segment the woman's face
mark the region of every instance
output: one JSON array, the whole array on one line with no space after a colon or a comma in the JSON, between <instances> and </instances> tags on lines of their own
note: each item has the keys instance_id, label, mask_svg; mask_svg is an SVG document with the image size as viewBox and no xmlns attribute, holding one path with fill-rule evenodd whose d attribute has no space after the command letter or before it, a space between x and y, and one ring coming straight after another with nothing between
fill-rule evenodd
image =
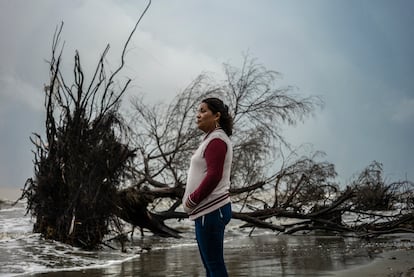
<instances>
[{"instance_id":1,"label":"woman's face","mask_svg":"<svg viewBox=\"0 0 414 277\"><path fill-rule=\"evenodd\" d=\"M197 123L199 129L206 133L207 133L215 129L216 125L216 122L218 122L220 115L220 113L213 114L213 112L211 111L206 103L202 102L199 106L197 113L196 119L196 123Z\"/></svg>"}]
</instances>

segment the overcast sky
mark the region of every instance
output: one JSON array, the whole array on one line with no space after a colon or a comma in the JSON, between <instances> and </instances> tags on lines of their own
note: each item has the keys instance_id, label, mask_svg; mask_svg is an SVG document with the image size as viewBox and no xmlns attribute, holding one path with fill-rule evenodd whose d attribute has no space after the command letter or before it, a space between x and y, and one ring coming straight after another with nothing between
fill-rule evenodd
<instances>
[{"instance_id":1,"label":"overcast sky","mask_svg":"<svg viewBox=\"0 0 414 277\"><path fill-rule=\"evenodd\" d=\"M153 0L151 7L133 38L126 58L127 64L121 76L133 79L124 103L133 95L142 95L151 100L170 99L202 72L214 72L221 75L223 62L237 66L241 65L243 53L248 52L266 67L282 74L281 84L298 87L295 93L303 95L320 95L326 106L309 119L293 128L287 128L285 135L292 144L312 143L315 150L326 151L326 160L335 164L340 178L346 181L374 160L383 163L386 177L390 180L407 179L414 180L414 11L414 1L408 0L287 0L283 1L189 0ZM25 1L21 0L0 0L0 186L22 187L26 179L33 175L33 147L29 140L32 132L44 133L43 84L48 83L48 68L46 62L50 57L52 34L61 21L65 23L62 37L65 42L63 67L71 71L75 49L79 50L84 71L90 76L98 58L108 42L111 47L107 62L114 69L118 64L122 46L147 2L139 0L76 0L72 1L52 0Z\"/></svg>"}]
</instances>

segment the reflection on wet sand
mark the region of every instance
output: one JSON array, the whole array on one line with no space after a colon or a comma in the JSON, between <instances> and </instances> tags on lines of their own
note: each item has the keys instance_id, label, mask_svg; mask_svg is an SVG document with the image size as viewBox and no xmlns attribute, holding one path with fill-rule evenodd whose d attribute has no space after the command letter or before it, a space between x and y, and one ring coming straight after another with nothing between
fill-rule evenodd
<instances>
[{"instance_id":1,"label":"reflection on wet sand","mask_svg":"<svg viewBox=\"0 0 414 277\"><path fill-rule=\"evenodd\" d=\"M270 234L253 237L240 237L231 239L225 242L225 255L229 276L332 276L332 271L340 270L368 262L378 255L382 250L392 247L393 242L384 239L366 243L357 239L328 236L278 236ZM153 250L143 253L138 257L123 263L99 269L90 269L79 272L59 272L45 274L49 276L144 276L205 276L196 244L184 246L179 245L167 249Z\"/></svg>"}]
</instances>

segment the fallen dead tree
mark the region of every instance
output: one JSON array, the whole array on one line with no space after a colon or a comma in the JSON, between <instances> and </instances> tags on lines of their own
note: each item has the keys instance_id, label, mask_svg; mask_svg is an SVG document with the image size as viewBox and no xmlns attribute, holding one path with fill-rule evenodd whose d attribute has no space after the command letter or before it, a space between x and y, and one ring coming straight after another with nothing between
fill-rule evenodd
<instances>
[{"instance_id":1,"label":"fallen dead tree","mask_svg":"<svg viewBox=\"0 0 414 277\"><path fill-rule=\"evenodd\" d=\"M402 209L372 212L360 210L353 208L356 197L356 190L348 186L336 199L325 201L330 203L322 206L320 204L306 205L309 211L305 212L298 206L294 209L286 209L282 207L274 207L254 208L254 211L233 211L233 218L246 223L239 226L242 228L251 228L252 232L257 228L264 229L268 229L283 234L309 233L313 231L321 231L334 234L362 237L373 237L393 233L414 233L414 215L412 212L412 207L406 207ZM176 219L181 219L186 218L185 213L174 211L171 208L169 211L157 212L158 216L157 220ZM141 195L145 194L163 198L168 197L175 198L174 193L170 189L162 193L136 192ZM348 219L344 218L345 213Z\"/></svg>"},{"instance_id":2,"label":"fallen dead tree","mask_svg":"<svg viewBox=\"0 0 414 277\"><path fill-rule=\"evenodd\" d=\"M236 213L234 217L247 221L245 217L269 221L273 220L278 222L280 218L289 219L286 224L277 225L273 224L269 229L277 230L286 234L293 234L299 232L305 233L310 231L319 230L339 234L354 235L360 237L371 237L385 234L403 232L414 232L414 218L412 202L413 200L414 184L408 181L385 184L382 175L382 166L378 163L374 161L361 174L357 179L352 186L348 186L344 191L336 192L337 197L322 198L310 205L304 205L300 202L291 203L289 211L282 208L287 205L282 204L277 207L266 209L260 209L256 211L247 213ZM366 181L364 177L369 172L375 172L375 177L370 180L375 183L379 194L387 187L395 187L389 195L384 195L384 198L375 198L375 200L367 198L362 198L358 194L361 186L368 186L373 184L367 183L359 183L363 180ZM391 198L393 199L392 203L387 202L384 209L374 211L365 209L358 209L361 205L358 201L364 201L373 205L366 208L370 209L377 207L386 200ZM248 220L249 224L242 227L256 227L256 223ZM375 190L371 190L372 194L376 194ZM289 199L296 198L289 195Z\"/></svg>"},{"instance_id":3,"label":"fallen dead tree","mask_svg":"<svg viewBox=\"0 0 414 277\"><path fill-rule=\"evenodd\" d=\"M29 178L26 182L21 198L27 200L27 211L35 217L34 232L39 232L46 238L55 240L89 249L93 249L99 246L103 240L104 236L114 231L122 233L122 223L117 215L119 208L116 204L123 195L118 193L125 177L128 166L135 154L135 149L128 146L127 139L127 127L118 111L121 99L131 80L127 80L123 83L116 81L118 73L124 68L127 46L141 19L150 5L150 1L124 46L119 67L108 76L105 66L105 59L109 49L109 45L103 50L94 73L88 84L81 66L80 54L76 51L73 70L74 78L73 84L68 84L61 69L63 46L60 50L60 40L63 24L56 30L52 44L52 56L49 62L50 82L44 87L46 116L45 125L46 134L45 138L35 133L31 139L34 146L34 178Z\"/></svg>"},{"instance_id":4,"label":"fallen dead tree","mask_svg":"<svg viewBox=\"0 0 414 277\"><path fill-rule=\"evenodd\" d=\"M300 149L293 149L279 132L282 123L292 124L303 119L321 103L318 98L300 98L291 93L292 87L274 88L274 82L279 73L268 70L247 56L240 69L225 64L225 81L217 82L202 74L168 105L159 104L152 106L145 103L143 99L136 99L133 103L136 113L131 123L135 131L133 145L138 149L136 162L131 169L134 177L131 181L137 193L147 195L153 199L147 208L160 216L158 220L176 219L180 220L186 217L181 208L181 199L185 185L186 173L192 152L196 149L200 135L194 124L195 115L194 110L203 98L213 95L222 98L229 106L234 115L235 129L232 138L234 145L234 158L231 193L233 205L233 218L245 222L241 228L263 228L288 234L318 230L364 236L394 231L412 231L414 227L412 219L409 215L413 206L413 184L409 181L386 184L382 177L382 167L377 161L370 165L343 192L335 180L337 174L333 164L320 160L324 153L316 152L304 157L299 155ZM378 215L374 218L366 216L362 219L362 214L375 209L386 211L397 209L398 213L390 217ZM269 169L275 167L275 160L280 164L279 170ZM284 157L282 149L288 149L289 155ZM384 219L390 224L384 226ZM287 221L280 223L281 217Z\"/></svg>"},{"instance_id":5,"label":"fallen dead tree","mask_svg":"<svg viewBox=\"0 0 414 277\"><path fill-rule=\"evenodd\" d=\"M164 224L162 215L152 212L147 209L148 204L152 201L151 196L147 194L140 191L135 190L132 186L131 188L125 189L118 192L117 197L117 210L116 215L124 220L134 226L139 226L141 229L141 233L143 234L143 229L147 229L151 231L156 235L167 237L179 237L180 232Z\"/></svg>"}]
</instances>

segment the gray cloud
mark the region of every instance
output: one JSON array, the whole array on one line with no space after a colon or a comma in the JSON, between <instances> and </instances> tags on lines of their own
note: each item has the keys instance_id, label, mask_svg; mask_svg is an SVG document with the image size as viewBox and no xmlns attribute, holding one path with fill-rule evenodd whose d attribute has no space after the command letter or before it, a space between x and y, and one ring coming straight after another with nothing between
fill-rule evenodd
<instances>
[{"instance_id":1,"label":"gray cloud","mask_svg":"<svg viewBox=\"0 0 414 277\"><path fill-rule=\"evenodd\" d=\"M297 86L302 95L321 95L326 103L324 109L316 112L314 117L294 127L286 127L286 136L293 144L312 143L314 148L327 152L326 159L336 164L340 177L346 179L374 160L383 161L386 173L399 179L407 176L413 180L413 163L414 84L411 80L414 72L414 35L413 2L400 0L390 2L381 0L352 1L201 1L155 0L133 39L127 55L127 64L121 76L134 79L127 96L144 93L149 100L169 100L202 71L216 72L219 79L222 62L240 65L242 52L248 51L267 67L282 72L281 86L287 84ZM63 37L65 44L63 60L66 75L70 77L75 48L80 51L83 66L86 72L92 72L100 54L108 43L112 46L108 58L108 67L115 68L118 64L122 47L138 16L145 6L145 1L114 1L110 0L76 1L41 0L37 1L0 1L0 58L0 185L20 186L32 173L30 132L43 132L43 84L47 83L48 71L45 59L49 58L53 32L61 20L65 22Z\"/></svg>"}]
</instances>

